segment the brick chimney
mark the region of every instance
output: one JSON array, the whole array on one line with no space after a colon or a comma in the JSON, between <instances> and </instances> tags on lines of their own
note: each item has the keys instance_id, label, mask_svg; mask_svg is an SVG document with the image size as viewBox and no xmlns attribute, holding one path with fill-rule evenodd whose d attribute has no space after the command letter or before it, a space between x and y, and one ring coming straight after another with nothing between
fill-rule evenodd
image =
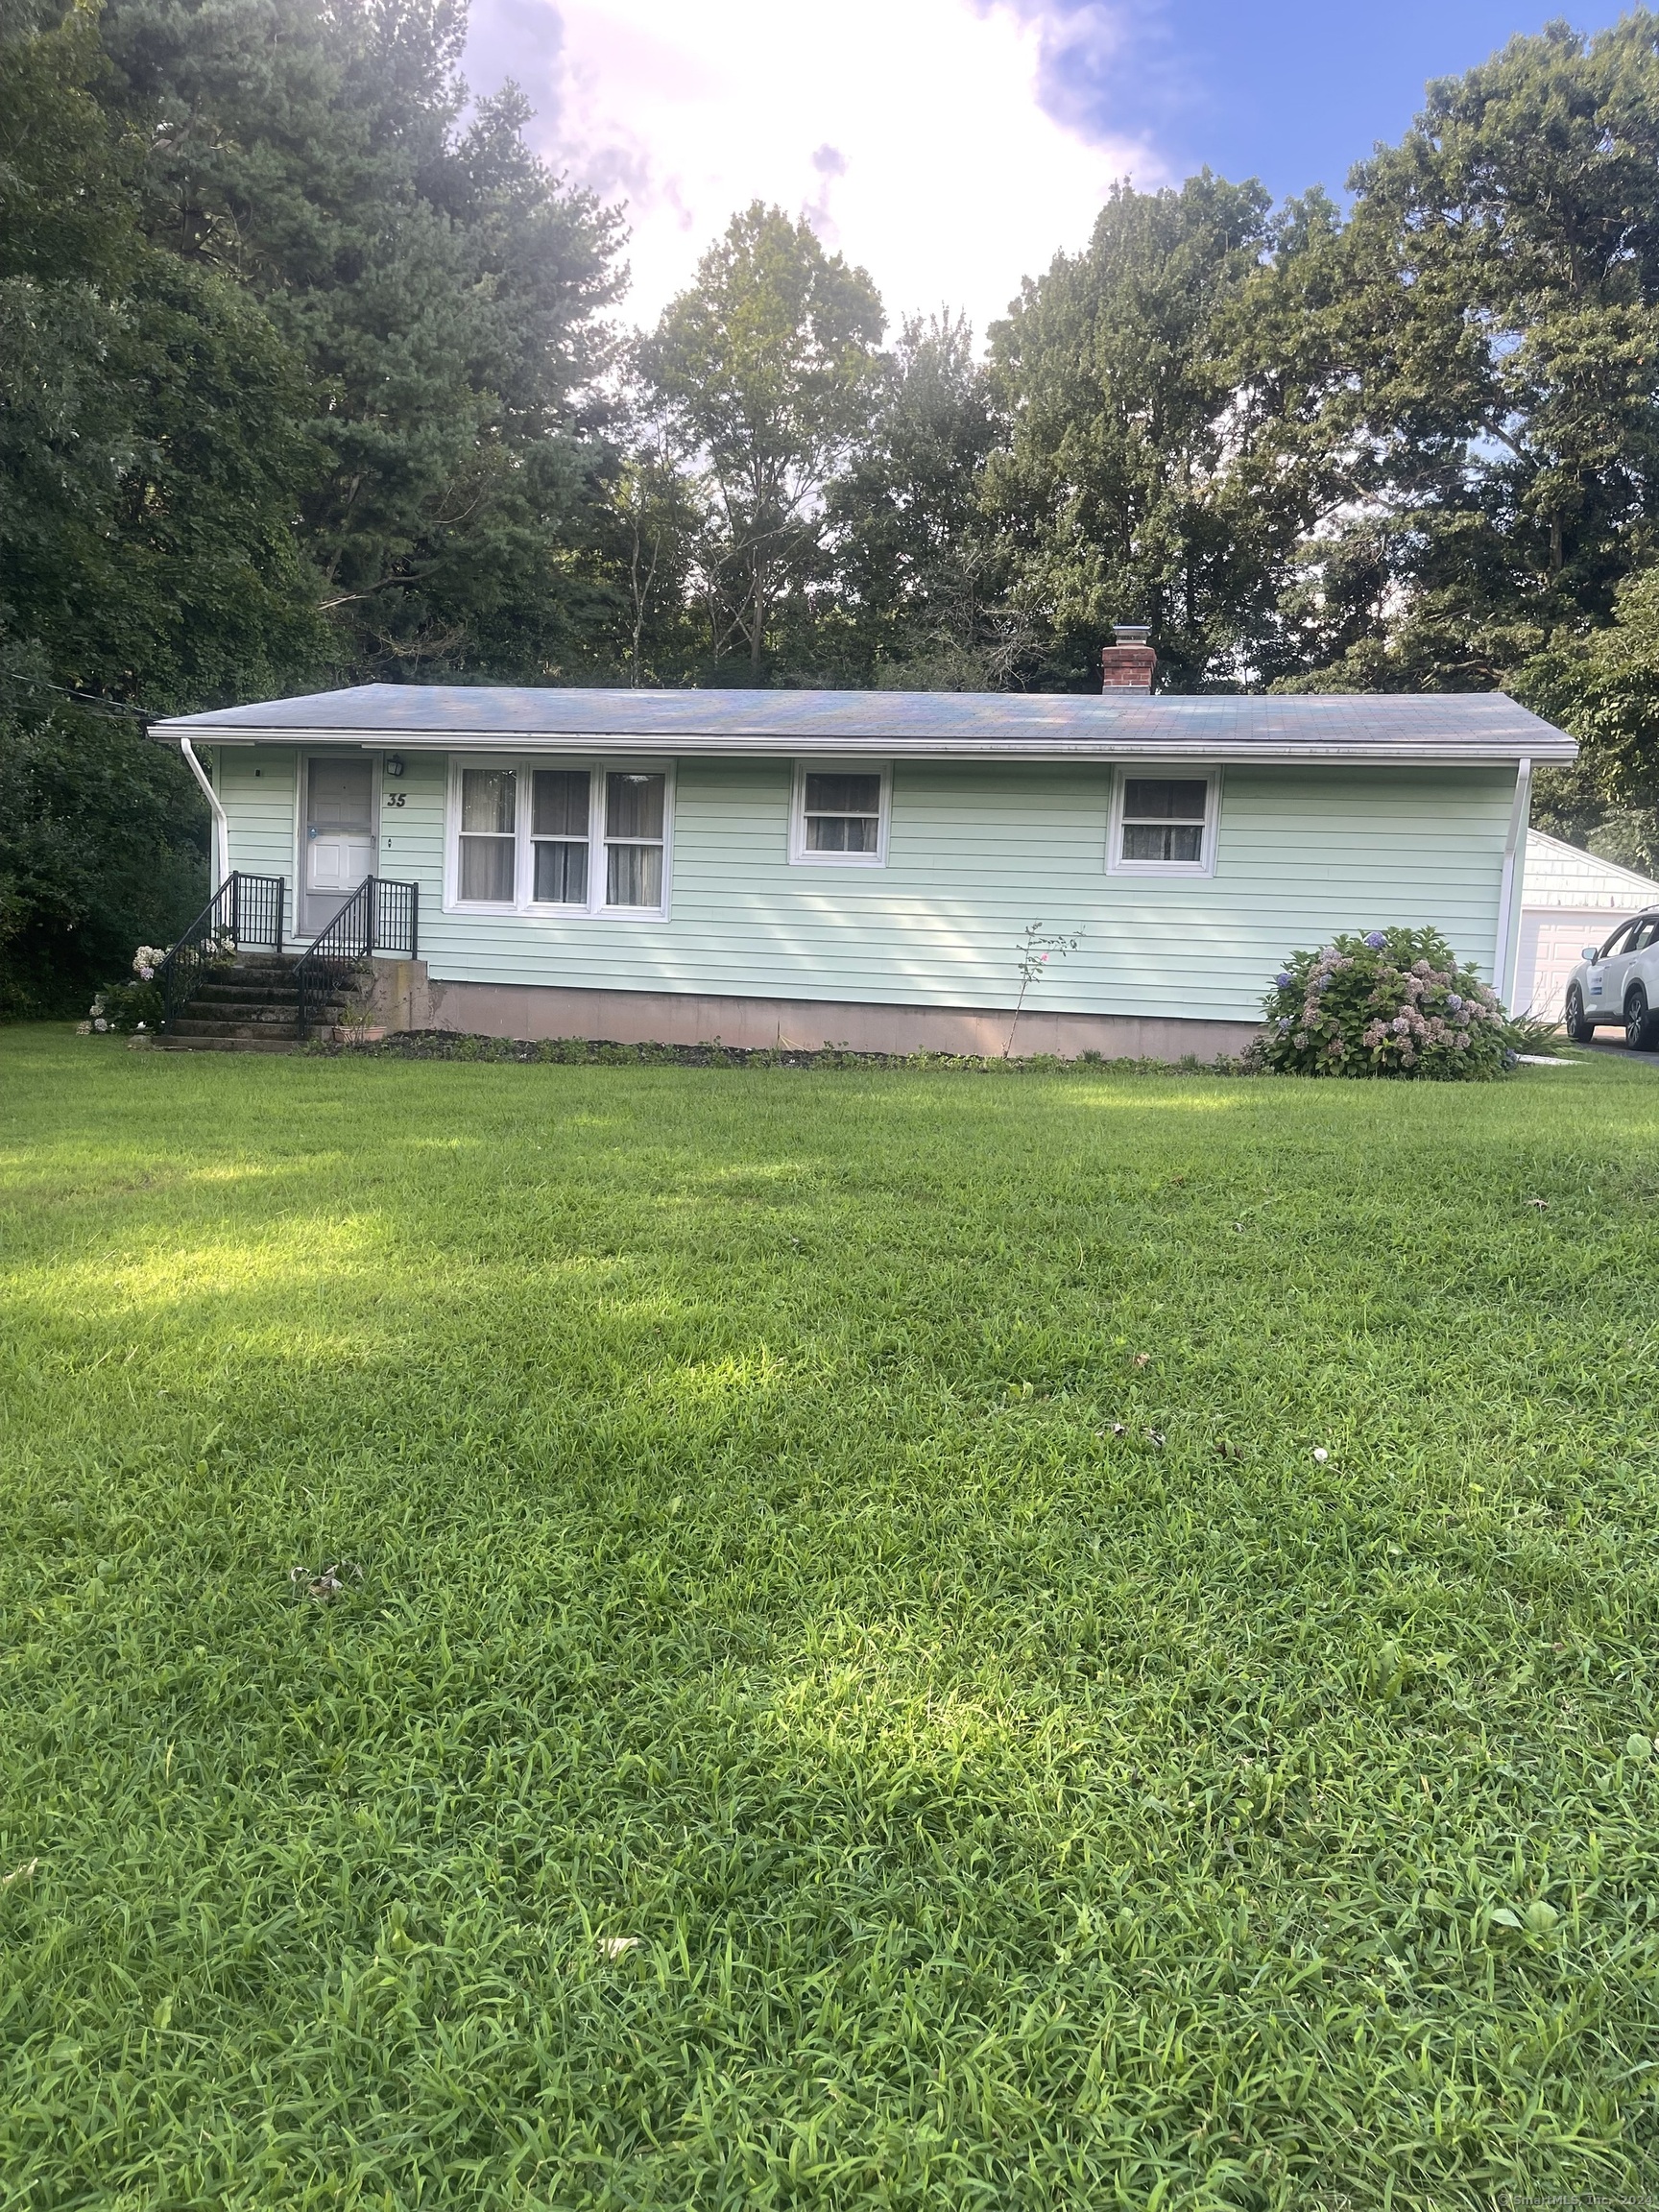
<instances>
[{"instance_id":1,"label":"brick chimney","mask_svg":"<svg viewBox=\"0 0 1659 2212\"><path fill-rule=\"evenodd\" d=\"M1158 658L1148 642L1149 625L1114 624L1115 642L1102 650L1102 691L1130 690L1150 693Z\"/></svg>"}]
</instances>

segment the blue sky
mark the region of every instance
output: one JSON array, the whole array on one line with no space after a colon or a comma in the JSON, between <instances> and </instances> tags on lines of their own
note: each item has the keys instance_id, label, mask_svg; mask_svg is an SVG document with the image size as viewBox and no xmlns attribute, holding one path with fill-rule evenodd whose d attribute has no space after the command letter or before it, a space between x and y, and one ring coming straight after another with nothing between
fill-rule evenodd
<instances>
[{"instance_id":1,"label":"blue sky","mask_svg":"<svg viewBox=\"0 0 1659 2212\"><path fill-rule=\"evenodd\" d=\"M633 281L624 318L649 325L734 212L757 197L808 219L828 245L871 270L893 317L946 307L967 311L979 332L1059 250L1079 250L1113 179L1147 187L1175 182L1203 163L1234 179L1259 175L1279 197L1320 181L1335 192L1377 139L1398 139L1419 107L1426 80L1472 67L1517 33L1536 33L1553 11L1527 0L474 0L467 73L481 92L514 76L538 109L533 136L557 167L627 211ZM1606 1L1577 26L1594 31L1618 17Z\"/></svg>"},{"instance_id":2,"label":"blue sky","mask_svg":"<svg viewBox=\"0 0 1659 2212\"><path fill-rule=\"evenodd\" d=\"M1617 19L1620 8L1603 6L1587 15L1558 5L1525 7L1516 0L1163 0L1161 5L1111 10L1056 1L1039 11L1048 24L1043 93L1076 128L1107 135L1143 122L1169 166L1184 174L1204 164L1231 178L1258 175L1280 197L1318 180L1337 192L1351 167L1379 139L1396 139L1418 110L1426 81L1473 67L1517 34L1534 34L1558 15L1591 32ZM1117 51L1102 34L1106 18L1116 18Z\"/></svg>"}]
</instances>

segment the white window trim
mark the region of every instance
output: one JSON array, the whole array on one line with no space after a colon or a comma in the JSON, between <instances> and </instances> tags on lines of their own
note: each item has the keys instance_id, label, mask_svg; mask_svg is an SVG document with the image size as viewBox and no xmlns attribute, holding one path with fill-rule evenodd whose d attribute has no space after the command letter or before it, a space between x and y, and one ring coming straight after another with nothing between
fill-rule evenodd
<instances>
[{"instance_id":1,"label":"white window trim","mask_svg":"<svg viewBox=\"0 0 1659 2212\"><path fill-rule=\"evenodd\" d=\"M838 868L882 868L887 864L891 805L892 773L890 761L816 757L795 761L790 809L788 857L791 865ZM876 853L824 853L805 849L805 788L807 774L878 774L880 781Z\"/></svg>"},{"instance_id":2,"label":"white window trim","mask_svg":"<svg viewBox=\"0 0 1659 2212\"><path fill-rule=\"evenodd\" d=\"M670 917L675 783L672 760L536 755L452 753L449 757L445 805L444 912L466 916L523 916L552 919L599 919L609 922L658 922ZM655 907L607 906L603 897L606 878L605 776L611 772L663 775L662 903ZM589 778L588 900L581 904L538 902L534 899L533 775L537 769L586 772ZM515 898L510 902L463 901L459 896L462 773L476 768L512 770L517 775L515 827Z\"/></svg>"},{"instance_id":3,"label":"white window trim","mask_svg":"<svg viewBox=\"0 0 1659 2212\"><path fill-rule=\"evenodd\" d=\"M1222 776L1219 767L1202 768L1190 762L1172 763L1139 762L1118 767L1114 774L1109 818L1106 861L1108 873L1134 876L1197 878L1212 877L1215 868L1220 795ZM1130 780L1167 779L1189 781L1203 780L1207 785L1201 860L1197 862L1124 859L1121 853L1127 783Z\"/></svg>"}]
</instances>

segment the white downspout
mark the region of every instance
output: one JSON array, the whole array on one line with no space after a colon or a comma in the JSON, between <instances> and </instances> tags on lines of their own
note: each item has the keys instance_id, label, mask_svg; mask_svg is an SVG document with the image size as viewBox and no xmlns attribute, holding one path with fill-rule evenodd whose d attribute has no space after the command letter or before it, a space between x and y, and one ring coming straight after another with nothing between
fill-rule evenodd
<instances>
[{"instance_id":1,"label":"white downspout","mask_svg":"<svg viewBox=\"0 0 1659 2212\"><path fill-rule=\"evenodd\" d=\"M1501 886L1499 921L1493 971L1493 987L1505 1007L1511 1011L1519 943L1517 908L1524 889L1526 833L1529 816L1531 759L1524 757L1518 762L1514 797L1504 851Z\"/></svg>"},{"instance_id":2,"label":"white downspout","mask_svg":"<svg viewBox=\"0 0 1659 2212\"><path fill-rule=\"evenodd\" d=\"M187 736L180 736L180 751L206 799L212 817L211 888L216 891L228 875L228 825L224 808Z\"/></svg>"}]
</instances>

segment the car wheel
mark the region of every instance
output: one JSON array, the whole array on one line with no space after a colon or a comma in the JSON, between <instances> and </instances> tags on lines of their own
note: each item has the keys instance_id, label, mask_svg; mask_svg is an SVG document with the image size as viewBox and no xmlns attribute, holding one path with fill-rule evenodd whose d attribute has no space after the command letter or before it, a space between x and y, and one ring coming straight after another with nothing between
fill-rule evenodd
<instances>
[{"instance_id":1,"label":"car wheel","mask_svg":"<svg viewBox=\"0 0 1659 2212\"><path fill-rule=\"evenodd\" d=\"M1625 1036L1628 1048L1637 1051L1650 1050L1659 1045L1659 1024L1655 1023L1644 986L1639 983L1632 987L1625 1003Z\"/></svg>"},{"instance_id":2,"label":"car wheel","mask_svg":"<svg viewBox=\"0 0 1659 2212\"><path fill-rule=\"evenodd\" d=\"M1575 983L1569 989L1566 1001L1565 1026L1569 1040L1576 1046L1593 1042L1596 1026L1586 1018L1581 992Z\"/></svg>"}]
</instances>

